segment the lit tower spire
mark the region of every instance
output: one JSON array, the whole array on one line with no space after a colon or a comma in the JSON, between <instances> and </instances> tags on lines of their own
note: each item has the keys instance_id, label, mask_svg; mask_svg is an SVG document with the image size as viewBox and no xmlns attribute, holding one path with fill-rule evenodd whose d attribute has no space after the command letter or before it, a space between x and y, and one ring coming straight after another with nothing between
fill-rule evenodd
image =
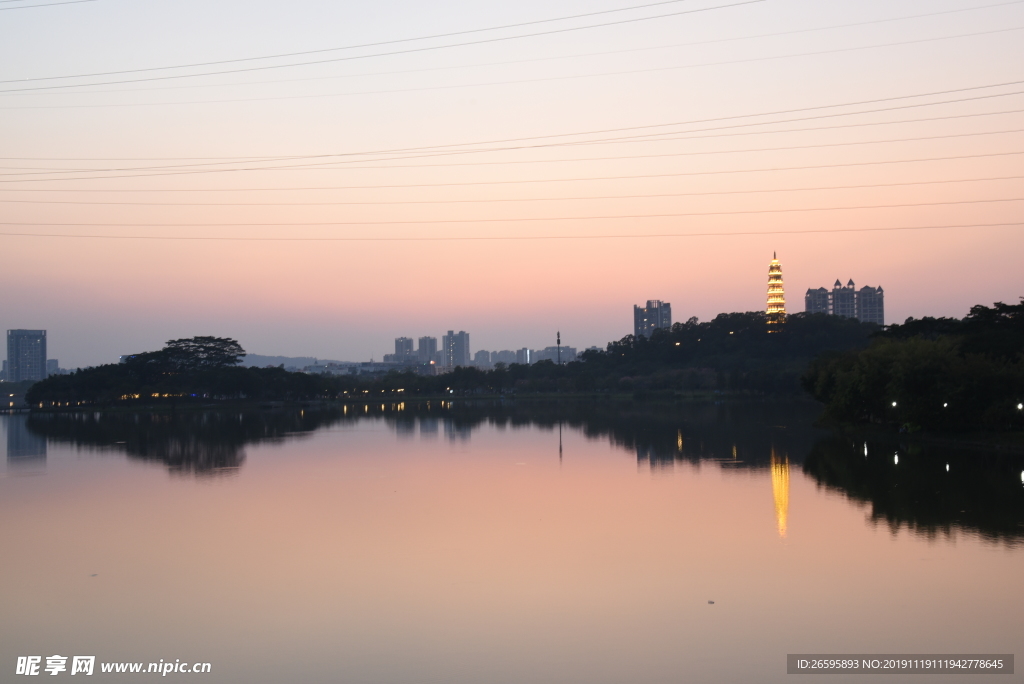
<instances>
[{"instance_id":1,"label":"lit tower spire","mask_svg":"<svg viewBox=\"0 0 1024 684\"><path fill-rule=\"evenodd\" d=\"M781 266L777 258L777 254L773 252L773 259L770 263L769 269L766 313L770 329L784 322L786 314L783 278Z\"/></svg>"}]
</instances>

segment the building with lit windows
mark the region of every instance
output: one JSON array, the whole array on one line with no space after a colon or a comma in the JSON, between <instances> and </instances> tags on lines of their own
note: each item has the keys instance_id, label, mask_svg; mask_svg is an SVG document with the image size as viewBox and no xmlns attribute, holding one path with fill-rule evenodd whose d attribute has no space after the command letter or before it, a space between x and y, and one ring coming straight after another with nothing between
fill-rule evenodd
<instances>
[{"instance_id":1,"label":"building with lit windows","mask_svg":"<svg viewBox=\"0 0 1024 684\"><path fill-rule=\"evenodd\" d=\"M12 382L29 381L42 381L46 376L47 347L46 346L47 334L46 330L22 330L7 330L7 381Z\"/></svg>"},{"instance_id":2,"label":"building with lit windows","mask_svg":"<svg viewBox=\"0 0 1024 684\"><path fill-rule=\"evenodd\" d=\"M406 337L400 337L395 339L395 356L401 359L411 358L414 356L413 339Z\"/></svg>"},{"instance_id":3,"label":"building with lit windows","mask_svg":"<svg viewBox=\"0 0 1024 684\"><path fill-rule=\"evenodd\" d=\"M810 313L822 313L826 314L830 313L830 293L826 288L822 287L815 289L808 289L805 295L805 312Z\"/></svg>"},{"instance_id":4,"label":"building with lit windows","mask_svg":"<svg viewBox=\"0 0 1024 684\"><path fill-rule=\"evenodd\" d=\"M670 303L657 300L648 300L645 307L634 306L634 337L650 337L655 329L670 329L672 324Z\"/></svg>"},{"instance_id":5,"label":"building with lit windows","mask_svg":"<svg viewBox=\"0 0 1024 684\"><path fill-rule=\"evenodd\" d=\"M417 355L419 363L424 364L435 363L440 361L438 354L438 342L436 337L425 336L418 338L418 344Z\"/></svg>"},{"instance_id":6,"label":"building with lit windows","mask_svg":"<svg viewBox=\"0 0 1024 684\"><path fill-rule=\"evenodd\" d=\"M450 329L447 334L443 336L442 341L443 365L447 367L466 366L471 365L469 333L462 331L456 333Z\"/></svg>"}]
</instances>

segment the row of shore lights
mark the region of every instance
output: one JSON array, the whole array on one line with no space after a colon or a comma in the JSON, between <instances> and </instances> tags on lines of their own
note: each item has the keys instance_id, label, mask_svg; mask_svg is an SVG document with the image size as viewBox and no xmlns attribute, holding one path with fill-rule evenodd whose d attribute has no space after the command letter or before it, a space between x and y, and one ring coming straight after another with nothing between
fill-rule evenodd
<instances>
[{"instance_id":1,"label":"row of shore lights","mask_svg":"<svg viewBox=\"0 0 1024 684\"><path fill-rule=\"evenodd\" d=\"M1018 403L1016 408L1019 410L1024 410L1024 403ZM896 406L897 408L897 402L893 401L891 405L895 408ZM948 403L944 402L943 407L948 407Z\"/></svg>"}]
</instances>

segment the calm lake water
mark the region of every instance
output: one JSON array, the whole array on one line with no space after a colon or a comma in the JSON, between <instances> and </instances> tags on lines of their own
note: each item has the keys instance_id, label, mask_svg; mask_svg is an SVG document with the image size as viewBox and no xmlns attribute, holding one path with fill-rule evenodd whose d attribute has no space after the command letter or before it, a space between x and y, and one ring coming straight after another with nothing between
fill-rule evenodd
<instances>
[{"instance_id":1,"label":"calm lake water","mask_svg":"<svg viewBox=\"0 0 1024 684\"><path fill-rule=\"evenodd\" d=\"M952 449L837 436L811 428L817 409L807 404L577 405L439 403L274 411L0 416L7 467L0 481L0 541L3 545L0 610L0 680L13 681L17 656L96 655L95 682L151 681L153 674L101 674L102 662L210 662L210 674L167 674L167 682L531 682L630 683L815 681L786 673L786 653L1023 653L1024 621L1024 458L1014 454ZM904 681L900 676L833 676L827 682ZM973 677L917 675L914 682L963 681Z\"/></svg>"}]
</instances>

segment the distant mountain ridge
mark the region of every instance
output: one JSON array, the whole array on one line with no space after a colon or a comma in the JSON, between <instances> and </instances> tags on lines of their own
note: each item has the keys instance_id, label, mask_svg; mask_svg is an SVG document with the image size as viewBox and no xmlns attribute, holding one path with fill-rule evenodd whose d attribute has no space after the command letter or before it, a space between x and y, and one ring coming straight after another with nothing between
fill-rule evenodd
<instances>
[{"instance_id":1,"label":"distant mountain ridge","mask_svg":"<svg viewBox=\"0 0 1024 684\"><path fill-rule=\"evenodd\" d=\"M253 367L280 366L302 368L312 365L325 365L331 363L339 364L351 362L345 362L327 359L320 359L313 357L300 357L272 356L253 354L246 354L242 360L241 365L247 367Z\"/></svg>"}]
</instances>

